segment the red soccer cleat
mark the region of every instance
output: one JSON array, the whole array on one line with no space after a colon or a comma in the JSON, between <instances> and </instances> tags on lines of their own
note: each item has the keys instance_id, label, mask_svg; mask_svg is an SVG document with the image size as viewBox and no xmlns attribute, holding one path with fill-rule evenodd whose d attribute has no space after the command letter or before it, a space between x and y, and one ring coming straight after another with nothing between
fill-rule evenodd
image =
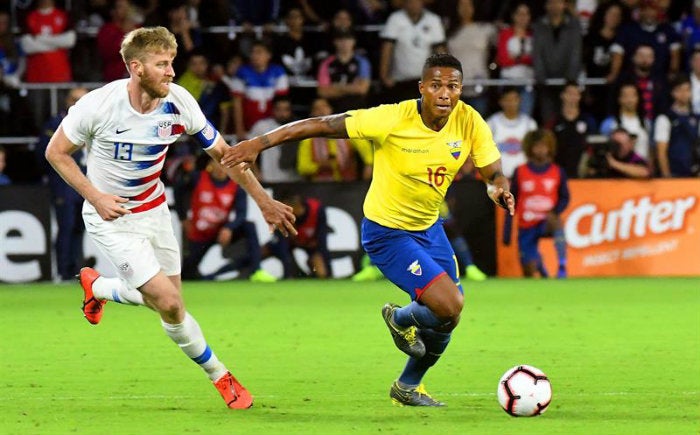
<instances>
[{"instance_id":1,"label":"red soccer cleat","mask_svg":"<svg viewBox=\"0 0 700 435\"><path fill-rule=\"evenodd\" d=\"M82 309L84 316L90 324L97 324L100 322L103 312L103 307L107 300L99 300L95 298L92 290L92 286L95 280L100 276L98 272L91 268L87 267L81 268L78 276L81 286L84 291L84 297Z\"/></svg>"},{"instance_id":2,"label":"red soccer cleat","mask_svg":"<svg viewBox=\"0 0 700 435\"><path fill-rule=\"evenodd\" d=\"M229 408L234 409L245 409L250 408L253 404L253 398L247 389L242 386L230 372L227 373L217 380L214 384Z\"/></svg>"}]
</instances>

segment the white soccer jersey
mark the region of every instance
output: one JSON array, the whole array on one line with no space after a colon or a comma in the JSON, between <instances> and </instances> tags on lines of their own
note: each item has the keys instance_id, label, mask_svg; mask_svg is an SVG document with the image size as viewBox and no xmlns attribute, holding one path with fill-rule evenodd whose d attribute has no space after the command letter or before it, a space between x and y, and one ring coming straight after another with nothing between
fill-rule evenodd
<instances>
[{"instance_id":1,"label":"white soccer jersey","mask_svg":"<svg viewBox=\"0 0 700 435\"><path fill-rule=\"evenodd\" d=\"M169 95L163 99L158 107L150 113L143 114L136 111L130 104L127 89L128 78L112 82L87 94L71 107L62 122L63 131L72 143L79 146L86 145L88 150L87 167L87 177L96 188L103 192L130 199L124 206L134 212L150 210L165 201L164 186L160 177L168 147L184 133L196 135L205 150L212 146L218 138L218 131L208 122L195 99L181 86L171 83Z\"/></svg>"},{"instance_id":2,"label":"white soccer jersey","mask_svg":"<svg viewBox=\"0 0 700 435\"><path fill-rule=\"evenodd\" d=\"M505 117L504 112L497 112L488 119L487 123L492 131L493 137L501 154L502 169L503 173L506 177L511 178L516 167L526 162L527 159L522 149L522 141L526 133L537 128L537 123L530 116L520 113L517 118L511 120Z\"/></svg>"},{"instance_id":3,"label":"white soccer jersey","mask_svg":"<svg viewBox=\"0 0 700 435\"><path fill-rule=\"evenodd\" d=\"M427 10L423 11L420 19L415 24L404 10L398 10L390 15L380 35L382 39L392 40L395 44L392 64L391 77L398 81L420 78L424 62L431 55L433 45L445 43L445 31L439 16Z\"/></svg>"}]
</instances>

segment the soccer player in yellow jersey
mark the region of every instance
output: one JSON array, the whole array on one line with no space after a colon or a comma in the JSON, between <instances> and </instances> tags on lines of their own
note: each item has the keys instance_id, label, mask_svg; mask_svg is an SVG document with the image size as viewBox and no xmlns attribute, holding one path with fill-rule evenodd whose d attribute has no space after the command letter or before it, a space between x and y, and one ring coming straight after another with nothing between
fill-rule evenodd
<instances>
[{"instance_id":1,"label":"soccer player in yellow jersey","mask_svg":"<svg viewBox=\"0 0 700 435\"><path fill-rule=\"evenodd\" d=\"M439 211L447 190L457 172L470 155L488 186L487 191L492 200L514 214L514 200L507 178L501 172L500 156L488 127L477 111L459 100L462 88L462 68L460 62L450 54L435 54L426 60L418 86L420 99L292 122L263 135L242 142L226 151L221 163L227 167L251 165L262 150L285 142L314 137L354 138L371 140L375 148L373 179L364 203L365 217L362 224L362 243L372 262L395 284L411 296L411 303L403 307L389 303L383 307L382 314L397 347L410 356L402 373L389 390L395 404L417 406L440 406L444 405L427 394L421 382L428 369L435 364L449 343L451 332L458 324L464 300L456 259L439 218Z\"/></svg>"}]
</instances>

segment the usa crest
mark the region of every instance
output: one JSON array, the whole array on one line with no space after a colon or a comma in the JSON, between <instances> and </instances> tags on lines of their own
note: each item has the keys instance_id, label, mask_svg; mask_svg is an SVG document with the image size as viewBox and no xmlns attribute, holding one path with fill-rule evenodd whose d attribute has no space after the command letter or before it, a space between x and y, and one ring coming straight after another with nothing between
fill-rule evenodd
<instances>
[{"instance_id":1,"label":"usa crest","mask_svg":"<svg viewBox=\"0 0 700 435\"><path fill-rule=\"evenodd\" d=\"M447 145L449 149L450 153L454 159L458 159L460 157L461 153L461 147L462 141L460 140L456 140L458 141L447 142Z\"/></svg>"},{"instance_id":2,"label":"usa crest","mask_svg":"<svg viewBox=\"0 0 700 435\"><path fill-rule=\"evenodd\" d=\"M166 138L171 136L172 134L172 121L159 121L158 123L157 132L159 137L162 138Z\"/></svg>"},{"instance_id":3,"label":"usa crest","mask_svg":"<svg viewBox=\"0 0 700 435\"><path fill-rule=\"evenodd\" d=\"M174 135L179 135L184 133L185 129L183 125L179 124L173 124L172 121L159 121L157 127L157 133L160 138L167 138Z\"/></svg>"}]
</instances>

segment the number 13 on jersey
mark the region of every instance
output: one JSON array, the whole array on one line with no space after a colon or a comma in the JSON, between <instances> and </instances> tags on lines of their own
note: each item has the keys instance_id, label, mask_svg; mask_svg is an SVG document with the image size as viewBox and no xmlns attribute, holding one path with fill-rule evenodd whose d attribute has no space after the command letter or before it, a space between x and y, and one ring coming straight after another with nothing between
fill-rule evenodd
<instances>
[{"instance_id":1,"label":"number 13 on jersey","mask_svg":"<svg viewBox=\"0 0 700 435\"><path fill-rule=\"evenodd\" d=\"M114 145L115 146L114 153L114 159L119 160L126 160L131 161L132 159L133 147L133 143L129 143L115 142Z\"/></svg>"}]
</instances>

